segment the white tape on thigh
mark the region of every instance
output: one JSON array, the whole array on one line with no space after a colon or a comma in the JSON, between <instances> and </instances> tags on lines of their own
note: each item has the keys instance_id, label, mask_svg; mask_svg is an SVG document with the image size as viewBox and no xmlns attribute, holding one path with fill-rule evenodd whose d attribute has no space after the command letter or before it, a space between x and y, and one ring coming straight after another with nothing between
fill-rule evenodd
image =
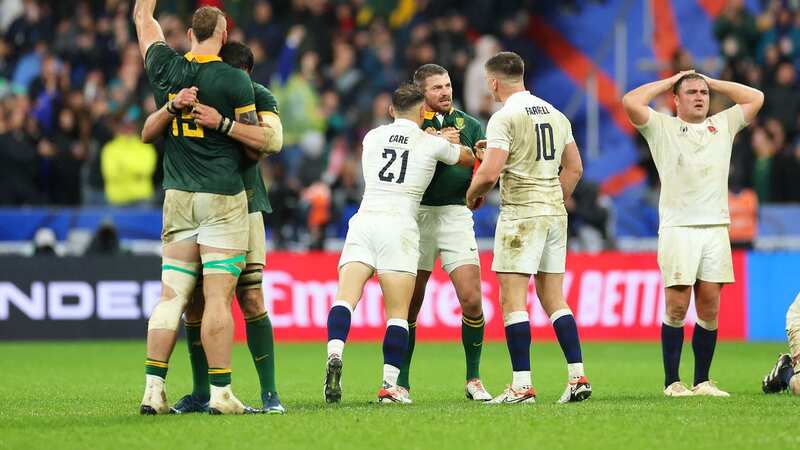
<instances>
[{"instance_id":1,"label":"white tape on thigh","mask_svg":"<svg viewBox=\"0 0 800 450\"><path fill-rule=\"evenodd\" d=\"M164 258L164 263L162 267L162 277L163 291L171 290L172 297L168 298L162 297L154 309L148 323L148 330L163 329L177 331L180 323L180 319L192 296L197 280L197 272L200 264L183 262Z\"/></svg>"}]
</instances>

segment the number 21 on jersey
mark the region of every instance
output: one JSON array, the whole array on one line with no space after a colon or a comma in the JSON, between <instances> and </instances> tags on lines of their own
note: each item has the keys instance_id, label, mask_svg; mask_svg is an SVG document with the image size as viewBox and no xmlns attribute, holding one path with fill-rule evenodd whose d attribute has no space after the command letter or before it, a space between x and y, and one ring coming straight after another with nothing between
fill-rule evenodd
<instances>
[{"instance_id":1,"label":"number 21 on jersey","mask_svg":"<svg viewBox=\"0 0 800 450\"><path fill-rule=\"evenodd\" d=\"M180 114L175 117L172 122L172 132L173 136L183 136L189 138L204 138L204 131L203 127L194 123L193 118L190 111L184 109ZM176 94L168 94L168 100L171 101L176 97Z\"/></svg>"},{"instance_id":2,"label":"number 21 on jersey","mask_svg":"<svg viewBox=\"0 0 800 450\"><path fill-rule=\"evenodd\" d=\"M393 182L395 179L395 173L389 171L390 167L393 165L397 158L397 150L388 148L383 151L382 157L389 160L388 161L378 174L379 180L386 182ZM400 157L402 161L401 164L399 176L397 178L396 183L401 185L404 181L408 162L409 150L406 150L401 153Z\"/></svg>"}]
</instances>

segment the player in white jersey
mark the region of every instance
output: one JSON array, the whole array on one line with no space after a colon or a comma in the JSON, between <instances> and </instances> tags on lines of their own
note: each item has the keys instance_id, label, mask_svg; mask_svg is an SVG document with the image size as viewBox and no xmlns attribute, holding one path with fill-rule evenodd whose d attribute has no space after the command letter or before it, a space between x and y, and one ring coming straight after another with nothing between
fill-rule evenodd
<instances>
[{"instance_id":1,"label":"player in white jersey","mask_svg":"<svg viewBox=\"0 0 800 450\"><path fill-rule=\"evenodd\" d=\"M800 395L800 294L798 294L794 301L790 306L786 315L786 329L790 351L790 354L783 354L779 355L778 361L770 373L767 374L762 381L762 390L766 393L778 393L783 391L789 389L792 394Z\"/></svg>"},{"instance_id":2,"label":"player in white jersey","mask_svg":"<svg viewBox=\"0 0 800 450\"><path fill-rule=\"evenodd\" d=\"M710 380L709 373L717 338L717 323L722 285L734 282L734 278L728 228L730 221L728 207L728 176L733 138L737 133L753 120L763 104L763 94L758 90L736 83L717 80L687 70L663 80L645 84L623 96L623 105L630 120L647 141L661 181L658 261L666 287L666 309L661 331L666 396L729 396ZM692 342L695 359L694 387L690 390L680 382L679 367L684 335L683 327L693 288L697 315ZM677 117L654 111L648 106L651 100L671 89L675 97ZM734 106L709 117L709 99L712 91L726 96L735 102Z\"/></svg>"},{"instance_id":3,"label":"player in white jersey","mask_svg":"<svg viewBox=\"0 0 800 450\"><path fill-rule=\"evenodd\" d=\"M358 211L351 220L339 264L339 284L336 299L329 312L326 376L324 391L326 402L333 403L341 400L342 354L350 326L351 315L361 296L365 284L376 271L383 294L387 325L383 346L384 361L383 385L378 394L379 403L411 403L397 386L397 380L408 345L408 326L407 315L415 283L419 253L419 234L416 218L422 196L433 176L437 162L470 166L474 162L471 149L450 143L442 138L425 133L420 127L424 118L424 94L414 85L399 87L392 95L391 113L395 118L394 123L373 129L363 138L362 169L365 182L365 191Z\"/></svg>"},{"instance_id":4,"label":"player in white jersey","mask_svg":"<svg viewBox=\"0 0 800 450\"><path fill-rule=\"evenodd\" d=\"M534 275L536 291L543 308L550 317L568 364L568 382L560 403L586 400L591 394L591 387L584 373L581 350L576 322L564 298L562 289L566 255L567 217L564 200L571 195L582 173L582 164L568 119L551 105L527 91L524 85L524 67L522 59L513 52L500 52L486 63L487 82L495 100L505 103L502 109L492 116L487 127L487 150L483 161L473 178L467 194L467 205L472 209L479 207L485 194L500 180L501 207L496 229L492 270L497 273L507 341L513 372L513 383L490 403L534 403L536 395L532 385L530 367L531 334L527 303L530 276Z\"/></svg>"}]
</instances>

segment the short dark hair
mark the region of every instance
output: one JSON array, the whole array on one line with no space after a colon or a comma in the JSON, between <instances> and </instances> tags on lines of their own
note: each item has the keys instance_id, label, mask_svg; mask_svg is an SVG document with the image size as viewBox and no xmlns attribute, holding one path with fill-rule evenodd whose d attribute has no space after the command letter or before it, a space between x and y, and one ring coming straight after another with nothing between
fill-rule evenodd
<instances>
[{"instance_id":1,"label":"short dark hair","mask_svg":"<svg viewBox=\"0 0 800 450\"><path fill-rule=\"evenodd\" d=\"M394 91L392 95L392 105L396 112L403 113L408 111L413 107L420 104L424 101L424 94L420 88L412 84L403 84Z\"/></svg>"},{"instance_id":2,"label":"short dark hair","mask_svg":"<svg viewBox=\"0 0 800 450\"><path fill-rule=\"evenodd\" d=\"M708 86L708 84L704 77L699 74L695 73L691 73L684 75L680 78L675 83L672 87L672 91L674 95L678 95L681 86L685 81L696 80L702 80Z\"/></svg>"},{"instance_id":3,"label":"short dark hair","mask_svg":"<svg viewBox=\"0 0 800 450\"><path fill-rule=\"evenodd\" d=\"M522 78L524 75L524 63L521 57L517 53L505 51L507 52L500 52L488 60L485 65L486 72L501 75L507 78Z\"/></svg>"},{"instance_id":4,"label":"short dark hair","mask_svg":"<svg viewBox=\"0 0 800 450\"><path fill-rule=\"evenodd\" d=\"M426 80L430 77L436 75L447 75L448 71L443 67L437 64L429 63L421 66L414 72L413 77L413 81L415 85L419 87L424 89L424 85Z\"/></svg>"},{"instance_id":5,"label":"short dark hair","mask_svg":"<svg viewBox=\"0 0 800 450\"><path fill-rule=\"evenodd\" d=\"M198 43L202 42L212 37L217 26L220 17L224 17L224 13L218 8L209 6L205 6L196 10L192 17L192 23L191 25L192 31Z\"/></svg>"},{"instance_id":6,"label":"short dark hair","mask_svg":"<svg viewBox=\"0 0 800 450\"><path fill-rule=\"evenodd\" d=\"M237 41L230 41L222 46L219 55L224 62L232 66L243 70L249 73L252 72L254 64L254 55L250 48L246 45Z\"/></svg>"}]
</instances>

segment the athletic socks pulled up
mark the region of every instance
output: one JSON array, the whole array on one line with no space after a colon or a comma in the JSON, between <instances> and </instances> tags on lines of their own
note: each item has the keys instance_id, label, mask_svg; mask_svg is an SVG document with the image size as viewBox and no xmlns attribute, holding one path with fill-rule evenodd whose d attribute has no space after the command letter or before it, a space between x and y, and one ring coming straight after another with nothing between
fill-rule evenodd
<instances>
[{"instance_id":1,"label":"athletic socks pulled up","mask_svg":"<svg viewBox=\"0 0 800 450\"><path fill-rule=\"evenodd\" d=\"M383 373L384 381L392 386L397 386L400 369L405 359L408 346L409 331L407 319L388 319L387 326L383 343L384 369Z\"/></svg>"},{"instance_id":2,"label":"athletic socks pulled up","mask_svg":"<svg viewBox=\"0 0 800 450\"><path fill-rule=\"evenodd\" d=\"M341 358L343 354L344 345L348 336L351 324L352 308L347 302L341 301L335 301L329 312L327 324L328 338L327 351L328 359L334 354Z\"/></svg>"},{"instance_id":3,"label":"athletic socks pulled up","mask_svg":"<svg viewBox=\"0 0 800 450\"><path fill-rule=\"evenodd\" d=\"M516 311L508 314L504 317L506 339L512 366L513 376L512 387L515 389L532 386L530 371L530 355L531 335L529 317L527 311Z\"/></svg>"}]
</instances>

